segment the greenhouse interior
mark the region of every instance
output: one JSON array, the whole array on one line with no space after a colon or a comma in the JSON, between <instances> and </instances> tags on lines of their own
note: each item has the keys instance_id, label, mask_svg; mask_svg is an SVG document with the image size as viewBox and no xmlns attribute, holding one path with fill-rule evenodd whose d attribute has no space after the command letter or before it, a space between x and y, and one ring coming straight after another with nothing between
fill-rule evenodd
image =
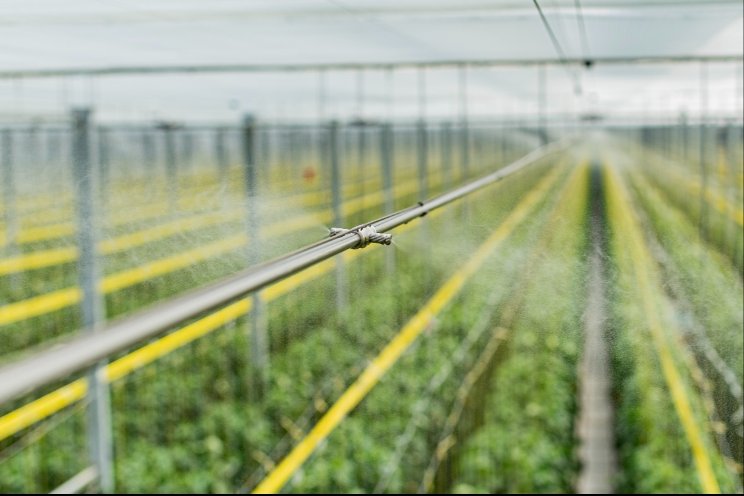
<instances>
[{"instance_id":1,"label":"greenhouse interior","mask_svg":"<svg viewBox=\"0 0 744 496\"><path fill-rule=\"evenodd\" d=\"M741 493L744 480L744 55L744 4L739 0L159 0L101 1L3 0L0 29L0 493Z\"/></svg>"}]
</instances>

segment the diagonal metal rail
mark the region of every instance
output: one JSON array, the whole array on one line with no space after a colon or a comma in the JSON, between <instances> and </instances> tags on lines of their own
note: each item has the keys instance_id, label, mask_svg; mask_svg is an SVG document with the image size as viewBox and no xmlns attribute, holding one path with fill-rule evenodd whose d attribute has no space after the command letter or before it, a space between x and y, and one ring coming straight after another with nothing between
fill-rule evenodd
<instances>
[{"instance_id":1,"label":"diagonal metal rail","mask_svg":"<svg viewBox=\"0 0 744 496\"><path fill-rule=\"evenodd\" d=\"M538 148L501 169L431 199L325 239L273 260L251 267L211 285L190 292L127 317L110 322L93 333L86 333L43 351L0 368L0 405L33 390L83 370L101 360L158 335L189 319L229 303L323 261L346 250L356 248L365 243L363 229L371 228L378 233L384 233L508 177L543 158L565 148L570 144L570 140L560 140Z\"/></svg>"}]
</instances>

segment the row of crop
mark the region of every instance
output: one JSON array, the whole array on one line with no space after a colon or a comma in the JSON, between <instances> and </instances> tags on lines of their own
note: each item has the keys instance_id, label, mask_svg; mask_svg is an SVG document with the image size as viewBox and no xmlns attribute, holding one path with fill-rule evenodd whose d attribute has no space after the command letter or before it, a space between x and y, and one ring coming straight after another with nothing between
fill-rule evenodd
<instances>
[{"instance_id":1,"label":"row of crop","mask_svg":"<svg viewBox=\"0 0 744 496\"><path fill-rule=\"evenodd\" d=\"M665 291L659 269L650 252L624 181L617 171L608 167L605 171L605 194L608 224L608 242L611 264L610 332L615 383L618 452L621 469L618 479L618 490L625 492L667 492L732 491L736 484L716 447L701 398L684 359L686 351L676 322L677 311Z\"/></svg>"},{"instance_id":2,"label":"row of crop","mask_svg":"<svg viewBox=\"0 0 744 496\"><path fill-rule=\"evenodd\" d=\"M515 288L515 282L520 279L538 231L546 229L546 210L556 204L556 190L541 204L486 261L456 300L418 340L356 410L341 423L315 455L291 479L287 490L294 492L415 492L421 487L423 477L433 455L437 451L438 435L447 422L449 409L457 395L458 389L482 350L493 337L493 325ZM446 375L440 375L447 366L451 368ZM463 343L469 345L459 350Z\"/></svg>"},{"instance_id":3,"label":"row of crop","mask_svg":"<svg viewBox=\"0 0 744 496\"><path fill-rule=\"evenodd\" d=\"M143 228L159 218L167 218L193 209L202 210L209 205L213 208L238 203L244 195L244 166L231 165L223 171L207 171L193 177L183 178L174 190L156 174L134 188L127 181L108 185L105 191L97 191L94 196L103 204L96 212L106 237L117 236L139 226ZM16 243L13 252L22 252L45 247L64 246L75 232L73 207L70 194L59 192L42 210L34 209L26 215L16 218L16 223L20 222L21 232L16 234ZM322 158L322 164L315 155L308 157L295 157L297 163L267 168L260 163L257 170L259 195L265 199L285 196L288 192L315 191L330 188L329 157ZM505 138L499 155L487 154L487 149L478 150L467 170L455 157L433 152L438 149L431 146L425 165L431 180L435 176L442 177L442 184L465 180L480 172L510 161L526 151L525 142ZM379 183L383 174L380 155L354 154L341 157L343 182L346 186L358 186L364 194L369 188L379 189ZM415 178L418 159L408 148L394 151L392 167L393 182L397 184ZM8 242L5 235L6 226L2 226L3 216L0 216L0 246ZM312 171L309 176L298 168L300 160ZM170 212L174 198L178 212ZM101 186L96 178L97 187Z\"/></svg>"},{"instance_id":4,"label":"row of crop","mask_svg":"<svg viewBox=\"0 0 744 496\"><path fill-rule=\"evenodd\" d=\"M699 233L722 253L727 256L740 273L744 270L744 237L741 232L744 221L742 214L741 198L736 191L737 178L730 178L729 183L717 186L706 181L671 163L652 160L643 161L645 175L658 190L660 194L660 201L674 205L687 216L690 222L696 224Z\"/></svg>"},{"instance_id":5,"label":"row of crop","mask_svg":"<svg viewBox=\"0 0 744 496\"><path fill-rule=\"evenodd\" d=\"M695 317L707 331L707 335L730 368L734 370L739 381L744 380L744 317L741 311L741 303L744 299L741 279L728 259L721 256L698 236L697 229L682 212L665 202L657 189L644 180L638 172L634 172L630 177L634 192L660 244L669 257L668 278L674 277L678 280L693 308Z\"/></svg>"},{"instance_id":6,"label":"row of crop","mask_svg":"<svg viewBox=\"0 0 744 496\"><path fill-rule=\"evenodd\" d=\"M286 292L291 292L300 285L305 284L301 281L305 280L305 275L298 275L298 277L294 277L284 283L279 284L267 291L270 300L274 299L279 296L284 295L284 298L289 298ZM212 267L213 269L217 268L227 272L235 270L244 264L243 256L237 253L235 257L223 257L212 261L219 264ZM191 274L185 282L187 284L196 284L203 282L211 278L209 270L202 270L202 271ZM156 293L152 293L152 290L157 289L147 285L138 288L137 295L145 300L150 301L162 296ZM179 283L178 274L172 274L175 278L162 285L163 290L171 291L171 294L180 290L181 284ZM521 191L521 187L513 188L503 194L504 201L508 201ZM322 266L317 268L321 271L311 270L315 275L311 275L310 279L316 278L320 274L327 272L329 263L323 263ZM132 300L125 297L120 303L125 307L129 304ZM418 252L426 253L429 248L425 247ZM303 298L299 297L296 301L301 302ZM348 254L351 256L358 252ZM517 177L515 181L520 182ZM379 277L379 274L372 275ZM209 268L205 265L204 269ZM511 185L514 186L514 180ZM280 291L274 291L275 288Z\"/></svg>"},{"instance_id":7,"label":"row of crop","mask_svg":"<svg viewBox=\"0 0 744 496\"><path fill-rule=\"evenodd\" d=\"M216 207L242 197L244 189L244 166L232 163L221 170L211 162L206 169L178 179L174 185L155 170L146 178L121 178L107 183L99 171L94 171L95 199L101 224L107 235L114 235L127 225L139 220L146 221L177 214L169 210L175 206L178 211L209 205ZM24 206L28 199L14 199L17 204L8 214L14 217L14 223L20 227L20 233L15 233L16 250L27 250L27 245L46 240L56 244L58 239L74 234L74 195L69 191L71 184L59 185L55 194L45 196L40 207L29 208ZM295 156L293 163L281 162L268 167L262 163L258 166L258 190L263 198L304 190L315 190L323 187L328 188L330 180L329 161L326 155L319 164L317 154ZM362 183L380 179L382 172L379 154L354 152L341 155L342 171L345 183ZM450 157L446 157L431 146L426 162L429 175L438 174L451 179L464 180L464 168ZM412 144L407 144L401 149L396 149L393 159L393 180L397 183L415 176L418 158ZM469 169L471 175L498 162L495 157L479 149ZM523 143L510 142L504 145L499 161L506 161L525 151ZM3 222L6 212L0 212L0 246L8 242ZM0 204L0 210L8 210L4 199Z\"/></svg>"},{"instance_id":8,"label":"row of crop","mask_svg":"<svg viewBox=\"0 0 744 496\"><path fill-rule=\"evenodd\" d=\"M105 273L110 275L154 259L163 251L172 252L173 243L188 246L230 235L235 235L244 231L245 201L224 204L222 209L199 212L183 217L172 217L157 225L133 225L115 237L104 237L99 246L102 255L101 260ZM258 204L262 238L272 237L301 227L330 222L331 213L327 206L330 196L328 190L298 194L292 197L261 199ZM48 291L59 288L50 285L44 270L64 264L73 279L77 252L75 246L63 246L21 253L5 260L0 260L0 276L12 274L14 283L7 286L14 290L7 298L8 303L38 293L34 290ZM379 189L379 184L374 183L354 183L344 188L346 199L341 207L348 216L383 202L384 195ZM417 179L410 178L394 187L395 202L399 205L407 205L418 189ZM429 179L429 191L434 192L446 186L439 175L432 175Z\"/></svg>"},{"instance_id":9,"label":"row of crop","mask_svg":"<svg viewBox=\"0 0 744 496\"><path fill-rule=\"evenodd\" d=\"M142 289L150 297L161 292L159 283L162 278L173 279L165 290L182 290L210 280L213 272L201 269L218 255L229 262L230 268L235 268L234 259L241 260L238 251L244 242L244 224L237 219L234 210L216 216L217 221L224 217L225 222L209 221L186 233L170 230L152 242L148 235L129 249L112 253L103 260L105 271L108 275L101 283L108 302L108 317L119 315L118 307L111 307L111 301L125 301L134 290L136 299ZM73 306L80 299L75 289L77 274L73 265L68 263L51 266L11 278L0 294L6 302L0 310L0 323L11 342L4 352L11 352L63 334L77 327L78 310ZM290 210L285 208L278 220L263 227L262 251L268 258L273 253L281 253L316 239L323 229L320 223L330 221L330 212L307 212L294 208L294 217L286 218ZM379 214L384 195L380 192L370 192L363 196L350 199L344 203L348 224L365 221ZM396 207L407 205L418 199L418 186L412 178L395 189ZM447 186L436 174L430 178L430 193ZM189 273L210 276L190 283L186 272L190 264L199 269ZM243 209L242 204L237 207L239 215ZM38 296L27 297L29 291ZM136 308L136 304L123 309ZM206 249L211 255L203 254Z\"/></svg>"},{"instance_id":10,"label":"row of crop","mask_svg":"<svg viewBox=\"0 0 744 496\"><path fill-rule=\"evenodd\" d=\"M96 210L96 221L99 226L102 252L107 253L107 245L116 244L119 238L131 238L134 233L151 229L159 224L164 225L200 214L221 212L230 218L236 219L245 214L245 183L243 169L238 169L231 175L227 185L209 182L202 183L176 194L176 205L171 205L172 198L167 190L159 191L140 204L131 201L127 204ZM52 216L34 212L30 218L39 220L59 218L52 222L45 220L43 225L22 227L17 235L17 244L14 248L15 256L26 255L52 248L63 248L75 242L76 220L73 210L55 209ZM320 206L330 201L330 194L327 186L307 185L303 187L294 187L292 194L280 188L259 188L259 218L270 219L275 217L278 210L291 205L297 208L307 208ZM379 179L372 174L369 178L344 177L343 197L354 197L361 191L379 188Z\"/></svg>"},{"instance_id":11,"label":"row of crop","mask_svg":"<svg viewBox=\"0 0 744 496\"><path fill-rule=\"evenodd\" d=\"M744 377L744 316L742 312L743 291L741 278L728 259L720 254L697 235L697 231L685 215L674 207L661 201L658 191L635 170L629 177L635 197L642 208L639 216L646 224L647 235L654 255L661 269L667 291L674 302L677 319L676 324L683 334L683 338L693 352L692 371L701 393L707 397L710 422L720 425L715 430L718 434L721 453L730 460L730 464L740 476L744 471L743 435L741 425L741 415L744 410L741 387Z\"/></svg>"},{"instance_id":12,"label":"row of crop","mask_svg":"<svg viewBox=\"0 0 744 496\"><path fill-rule=\"evenodd\" d=\"M244 222L233 222L211 227L206 227L184 234L176 234L157 241L106 257L105 264L109 276L103 281L109 318L131 311L153 301L211 281L244 266L246 260L242 247L245 243ZM60 309L40 310L37 317L13 318L2 329L8 337L8 344L3 351L9 353L78 329L79 310L73 305L68 304ZM266 226L262 231L275 231L276 235L261 239L261 249L265 259L316 240L323 230L320 220L327 213L321 213L317 216L300 213L294 216L303 222L297 222L291 218ZM54 298L54 291L68 291L77 285L75 266L68 264L38 270L27 277L5 287L4 295L33 293ZM349 225L381 214L381 195L369 196L350 200L347 215ZM22 306L36 312L31 304L32 299L23 299L14 305L9 304L0 311L0 317ZM410 187L398 194L402 201L414 202L415 193ZM105 285L118 277L123 281L116 290L106 289ZM208 256L199 255L203 247L215 253ZM118 275L132 274L132 282L126 281ZM285 224L287 228L279 232Z\"/></svg>"},{"instance_id":13,"label":"row of crop","mask_svg":"<svg viewBox=\"0 0 744 496\"><path fill-rule=\"evenodd\" d=\"M166 198L144 206L142 213L131 207L116 212L125 223L105 233L99 246L102 256L102 264L106 273L116 273L127 267L124 252L135 262L151 260L153 253L158 253L160 246L167 246L171 251L174 243L189 245L201 239L215 239L216 234L227 232L239 233L242 229L241 220L245 215L245 205L241 195L231 195L226 191L201 184L188 195L189 207L196 210L180 215L157 218L156 226L151 223L158 211L158 202L166 206ZM0 260L0 277L7 276L6 294L0 294L6 304L56 289L50 282L59 278L47 276L44 268L54 268L55 272L70 270L69 280L74 280L77 250L69 238L74 232L73 222L49 226L49 238L33 243L25 243L18 247L4 260ZM330 191L309 191L288 197L262 196L258 203L261 221L271 230L285 223L289 215L298 219L328 204ZM359 211L358 203L367 201L382 202L379 180L374 174L365 179L363 171L360 177L344 177L347 210ZM412 176L409 167L396 167L395 207L407 206L409 195L417 186L418 179ZM438 166L428 177L429 195L451 185L452 177L446 178ZM330 210L316 218L312 213L304 223L311 224L320 220L327 223L330 218ZM232 175L230 183L242 190L242 170ZM399 189L405 190L406 194L397 194Z\"/></svg>"},{"instance_id":14,"label":"row of crop","mask_svg":"<svg viewBox=\"0 0 744 496\"><path fill-rule=\"evenodd\" d=\"M328 176L326 129L321 127L314 130L291 131L293 138L279 146L281 141L271 144L267 141L274 131L261 132L256 157L267 186L285 185L290 186ZM106 193L116 196L110 204L117 206L130 206L132 200L147 199L155 191L165 191L169 183L165 165L153 157L132 156L130 145L125 155L112 164L110 151L101 154L96 161L97 184L105 187ZM215 156L203 156L196 159L188 155L176 159L177 178L182 188L211 181L219 182L225 173L239 169L237 150L221 156L215 149ZM379 129L360 129L350 129L340 141L339 151L342 161L350 172L373 169L379 162ZM67 173L61 182L51 183L53 195L38 194L38 184L33 188L37 193L19 192L17 199L17 210L41 213L41 209L52 206L72 209L71 182ZM516 148L524 148L515 135L508 136L503 132L499 139L484 140L481 136L473 136L471 145L472 161L481 161L484 155L493 156L500 148L502 159ZM443 136L430 127L428 143L428 158L435 166L459 154L460 141L454 142L455 136L449 137L451 157L444 157ZM404 132L395 137L396 158L402 162L415 163L418 150L418 135ZM23 169L16 169L21 179L25 179L23 172L34 168L33 164L24 164ZM314 178L303 177L303 171L307 168L314 168ZM55 167L44 172L57 173L63 168ZM57 154L49 159L59 162L61 155ZM143 142L151 131L143 130ZM6 209L0 204L0 215ZM136 150L140 145L134 144Z\"/></svg>"},{"instance_id":15,"label":"row of crop","mask_svg":"<svg viewBox=\"0 0 744 496\"><path fill-rule=\"evenodd\" d=\"M460 493L555 493L572 492L578 468L576 441L573 428L577 411L577 363L581 348L582 325L585 297L585 267L588 182L588 169L583 166L569 195L563 198L555 216L528 263L528 272L522 278L519 298L514 297L515 309L511 318L505 315L496 324L508 330L508 346L500 361L485 379L484 397L476 400L483 402L483 412L476 428L455 453L454 466L449 468L451 483L446 489Z\"/></svg>"},{"instance_id":16,"label":"row of crop","mask_svg":"<svg viewBox=\"0 0 744 496\"><path fill-rule=\"evenodd\" d=\"M421 303L417 294L425 294L429 288L418 284L412 273L429 273L434 283L445 267L422 267L419 252L412 248L398 252L398 270L393 287L381 279L383 261L372 262L375 257L360 259L360 267L373 283L367 286L354 307L352 322L364 322L365 332L359 334L353 324L348 324L353 331L339 332L329 315L333 314L328 296L329 277L313 301L311 294L297 295L297 305L289 294L287 302L278 301L270 306L270 330L274 351L283 351L276 357L272 356L272 386L261 407L254 403L247 404L246 398L253 396L244 381L249 369L246 364L249 351L241 323L216 332L210 339L199 340L116 383L113 390L114 417L116 425L118 478L123 490L157 487L189 487L184 474L209 472L207 479L219 484L208 464L197 470L192 464L202 465L211 451L203 449L206 441L212 448L221 443L255 443L255 449L224 450L224 457L240 458L239 470L228 479L232 486L245 476L245 468L255 461L254 452L268 452L284 434L285 425L309 404L320 404L333 398L339 391L332 388L319 397L325 388L314 388L315 383L335 383L325 375L313 375L309 356L325 367L336 361L345 363L345 352L350 354L349 360L358 362L365 355L359 340L373 338L374 332L391 333L397 318L379 307L383 304L396 309L396 314L407 315ZM33 487L47 489L70 475L72 470L80 464L80 453L63 453L64 442L81 434L79 414L78 421L64 429L54 429L45 436L45 457L67 460L56 465L61 469ZM29 448L1 463L10 487L23 486L28 455L33 449ZM239 430L218 443L204 431L206 423L201 420L232 413L241 413L240 422L234 417L217 423L221 429L231 425ZM510 188L500 188L504 208L529 186L540 170L510 182ZM459 236L442 236L441 230L433 229L431 235L444 245L466 239L465 228L460 226ZM282 375L282 356L292 356L287 362L302 369L302 373ZM314 382L305 387L305 396L293 398L290 387L296 382L300 386L305 378ZM479 211L477 215L495 221L505 214L504 209ZM247 432L265 426L273 442L260 445L261 435ZM341 385L354 372L344 368L335 381ZM191 461L184 466L179 461L189 453ZM291 355L293 348L307 343L307 349L298 349ZM170 473L157 461L172 467ZM216 339L226 333L230 338ZM382 338L372 341L377 346ZM255 422L242 422L255 417ZM450 222L449 229L458 224Z\"/></svg>"}]
</instances>

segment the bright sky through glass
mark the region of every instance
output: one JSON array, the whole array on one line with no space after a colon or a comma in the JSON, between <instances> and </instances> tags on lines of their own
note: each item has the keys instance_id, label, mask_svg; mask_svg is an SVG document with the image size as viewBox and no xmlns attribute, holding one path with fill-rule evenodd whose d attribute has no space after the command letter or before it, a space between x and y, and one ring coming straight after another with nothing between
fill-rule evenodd
<instances>
[{"instance_id":1,"label":"bright sky through glass","mask_svg":"<svg viewBox=\"0 0 744 496\"><path fill-rule=\"evenodd\" d=\"M181 65L188 64L370 62L556 58L556 52L531 0L376 0L212 1L152 0L103 1L1 0L0 5L0 71L39 68ZM318 73L173 75L0 80L0 120L50 119L64 114L71 105L92 105L102 120L139 120L146 118L236 121L242 113L252 111L267 119L310 119L353 116L410 118L419 115L419 76L415 70L397 70L391 75L372 70L361 73L328 71L321 87ZM575 0L541 0L541 5L567 57L614 57L618 56L742 54L742 1L655 1L585 0L581 2L587 42L583 44ZM554 66L547 69L547 107L551 116L579 111L620 114L696 114L700 108L700 64L681 65L601 66L577 71L584 93L576 95L566 69ZM537 112L537 67L515 68L474 68L468 71L468 112L474 116L524 115ZM708 64L709 111L730 116L741 115L741 64ZM425 71L425 115L433 117L455 116L460 110L456 69L432 69Z\"/></svg>"}]
</instances>

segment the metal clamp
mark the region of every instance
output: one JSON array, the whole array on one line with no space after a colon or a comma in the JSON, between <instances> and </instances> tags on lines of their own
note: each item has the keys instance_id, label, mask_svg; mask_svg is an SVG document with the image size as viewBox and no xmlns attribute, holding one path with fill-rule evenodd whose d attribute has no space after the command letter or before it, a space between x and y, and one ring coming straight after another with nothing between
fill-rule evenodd
<instances>
[{"instance_id":1,"label":"metal clamp","mask_svg":"<svg viewBox=\"0 0 744 496\"><path fill-rule=\"evenodd\" d=\"M329 236L333 237L337 235L351 232L355 234L359 237L359 243L352 248L356 249L364 248L371 243L390 245L392 240L392 234L378 233L376 229L373 225L368 225L363 227L350 230L342 228L331 228Z\"/></svg>"}]
</instances>

